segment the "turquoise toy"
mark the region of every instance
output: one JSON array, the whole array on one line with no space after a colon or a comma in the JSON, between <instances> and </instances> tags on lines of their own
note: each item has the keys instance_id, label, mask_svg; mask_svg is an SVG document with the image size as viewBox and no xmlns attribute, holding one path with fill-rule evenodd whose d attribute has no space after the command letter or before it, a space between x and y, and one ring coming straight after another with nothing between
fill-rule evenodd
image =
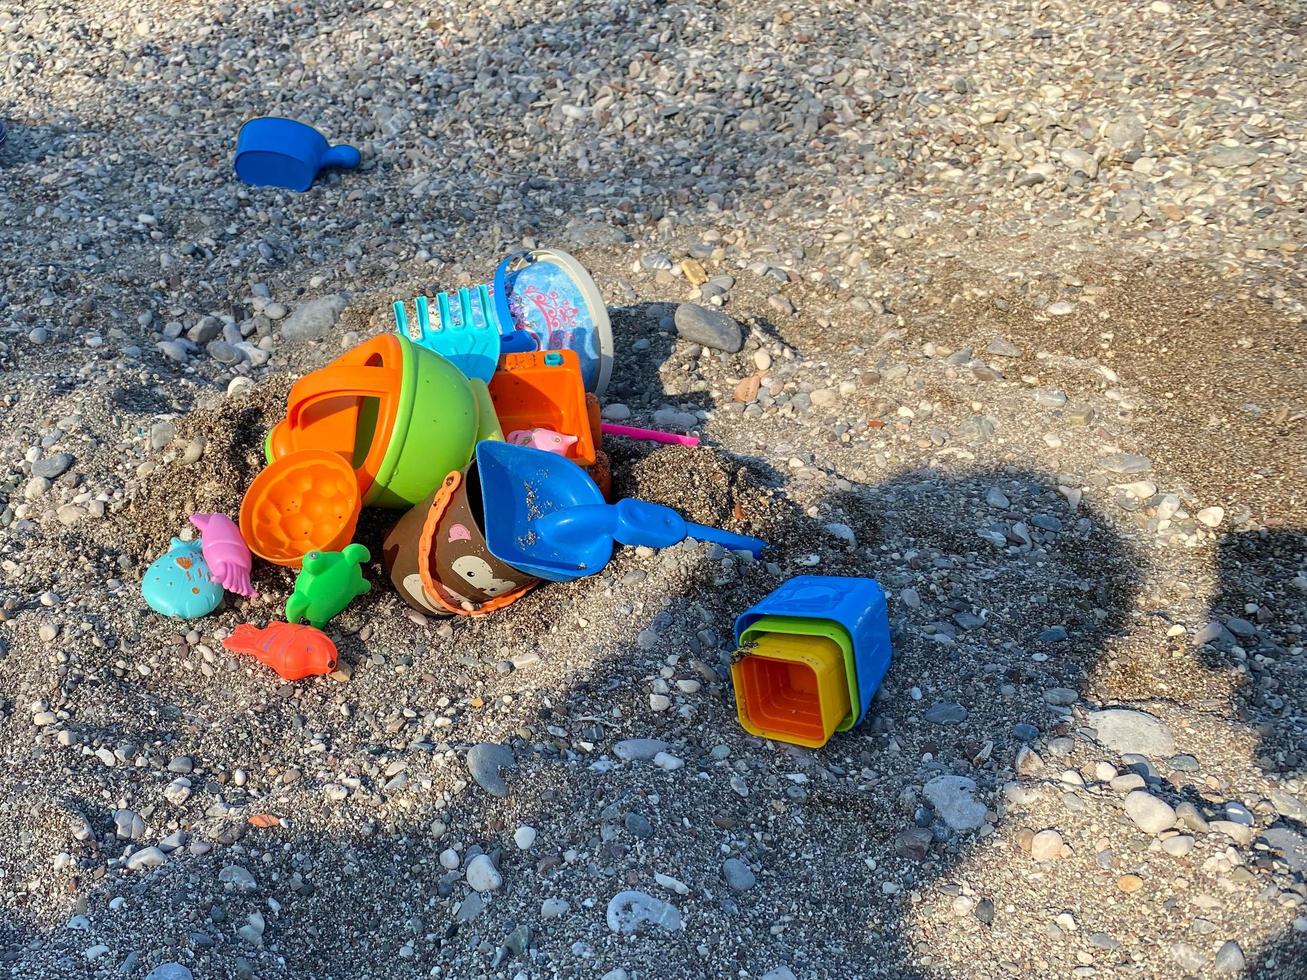
<instances>
[{"instance_id":1,"label":"turquoise toy","mask_svg":"<svg viewBox=\"0 0 1307 980\"><path fill-rule=\"evenodd\" d=\"M372 586L362 575L360 565L371 558L369 550L361 544L353 543L340 552L311 552L305 556L292 593L285 604L287 622L296 623L306 619L314 628L321 629L332 618L347 607L353 599L369 592Z\"/></svg>"},{"instance_id":2,"label":"turquoise toy","mask_svg":"<svg viewBox=\"0 0 1307 980\"><path fill-rule=\"evenodd\" d=\"M144 599L153 610L167 616L189 619L204 616L217 608L223 597L223 587L212 579L209 567L202 556L202 544L200 540L188 541L173 537L169 551L150 564L143 578L141 588Z\"/></svg>"}]
</instances>

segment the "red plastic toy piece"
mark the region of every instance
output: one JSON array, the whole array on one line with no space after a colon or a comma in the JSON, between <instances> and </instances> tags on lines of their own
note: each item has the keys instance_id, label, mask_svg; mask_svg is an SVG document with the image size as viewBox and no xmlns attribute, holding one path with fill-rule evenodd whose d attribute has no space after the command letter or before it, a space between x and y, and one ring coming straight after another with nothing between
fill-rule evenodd
<instances>
[{"instance_id":1,"label":"red plastic toy piece","mask_svg":"<svg viewBox=\"0 0 1307 980\"><path fill-rule=\"evenodd\" d=\"M287 680L297 680L308 676L329 674L336 669L338 655L335 646L325 634L310 626L277 622L273 622L263 629L247 624L237 626L223 644L230 651L250 654Z\"/></svg>"}]
</instances>

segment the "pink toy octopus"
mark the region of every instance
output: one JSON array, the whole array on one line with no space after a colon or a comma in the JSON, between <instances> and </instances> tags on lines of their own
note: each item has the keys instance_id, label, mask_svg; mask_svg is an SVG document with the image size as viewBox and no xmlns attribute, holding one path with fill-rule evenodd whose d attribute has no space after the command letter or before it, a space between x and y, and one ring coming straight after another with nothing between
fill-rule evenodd
<instances>
[{"instance_id":1,"label":"pink toy octopus","mask_svg":"<svg viewBox=\"0 0 1307 980\"><path fill-rule=\"evenodd\" d=\"M252 561L251 553L245 543L236 524L223 513L197 513L191 515L190 520L201 532L202 552L205 562L209 567L211 579L230 591L252 598L256 595L250 580Z\"/></svg>"}]
</instances>

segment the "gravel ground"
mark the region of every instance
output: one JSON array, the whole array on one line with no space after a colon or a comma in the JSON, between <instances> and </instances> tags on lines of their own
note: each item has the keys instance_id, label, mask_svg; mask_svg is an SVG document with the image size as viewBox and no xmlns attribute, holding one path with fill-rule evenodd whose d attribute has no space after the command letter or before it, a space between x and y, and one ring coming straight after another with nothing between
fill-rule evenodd
<instances>
[{"instance_id":1,"label":"gravel ground","mask_svg":"<svg viewBox=\"0 0 1307 980\"><path fill-rule=\"evenodd\" d=\"M1307 453L1303 11L1292 3L977 4L955 14L926 2L578 3L296 3L0 3L0 363L1 367L0 654L0 968L12 977L718 977L1307 976ZM566 247L590 267L613 312L618 354L608 416L701 433L699 450L611 443L617 488L772 541L759 563L701 546L622 551L598 577L542 589L484 622L427 621L379 587L332 623L342 670L289 685L219 643L235 624L277 619L292 576L264 565L254 578L261 595L182 627L145 609L139 576L195 509L235 509L291 381L386 324L391 299L488 280L500 255L525 245ZM808 571L875 576L890 593L895 659L869 720L816 753L747 737L736 723L728 676L732 617L788 577ZM244 118L280 112L363 149L362 171L327 176L305 195L242 186L230 175L231 144ZM677 335L680 304L723 309L744 331L736 354ZM389 515L367 514L358 536L378 555Z\"/></svg>"}]
</instances>

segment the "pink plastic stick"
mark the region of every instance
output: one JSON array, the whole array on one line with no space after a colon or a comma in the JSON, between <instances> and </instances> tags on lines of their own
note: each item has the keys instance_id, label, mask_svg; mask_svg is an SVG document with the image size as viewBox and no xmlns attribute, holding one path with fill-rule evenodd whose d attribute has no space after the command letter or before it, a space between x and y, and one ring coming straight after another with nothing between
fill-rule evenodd
<instances>
[{"instance_id":1,"label":"pink plastic stick","mask_svg":"<svg viewBox=\"0 0 1307 980\"><path fill-rule=\"evenodd\" d=\"M630 426L608 423L601 423L601 432L607 435L618 435L646 441L694 447L700 445L700 440L694 436L670 433Z\"/></svg>"}]
</instances>

